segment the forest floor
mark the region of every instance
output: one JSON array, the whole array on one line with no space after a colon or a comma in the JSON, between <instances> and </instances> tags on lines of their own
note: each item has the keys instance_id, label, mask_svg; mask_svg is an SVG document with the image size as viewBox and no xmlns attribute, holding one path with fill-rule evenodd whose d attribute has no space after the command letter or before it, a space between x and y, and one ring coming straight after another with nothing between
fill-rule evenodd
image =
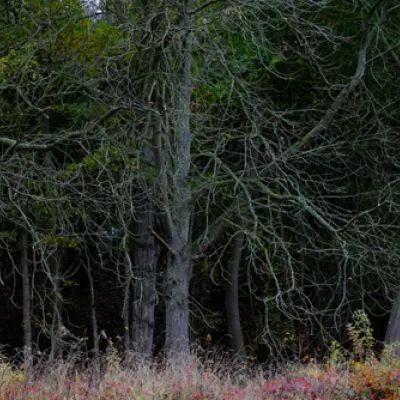
<instances>
[{"instance_id":1,"label":"forest floor","mask_svg":"<svg viewBox=\"0 0 400 400\"><path fill-rule=\"evenodd\" d=\"M289 364L273 371L269 368L249 367L245 363L234 371L225 362L208 360L201 362L196 360L180 367L155 365L147 366L144 362L136 369L126 368L116 353L110 352L98 368L93 366L82 368L77 360L62 360L51 363L38 363L29 377L24 365L11 364L4 359L0 359L0 400L87 400L91 399L106 400L145 400L150 399L193 400L212 399L233 400L252 399L263 400L284 399L329 400L400 399L400 360L377 361L373 359L361 362L351 361L321 364L311 362L300 364Z\"/></svg>"}]
</instances>

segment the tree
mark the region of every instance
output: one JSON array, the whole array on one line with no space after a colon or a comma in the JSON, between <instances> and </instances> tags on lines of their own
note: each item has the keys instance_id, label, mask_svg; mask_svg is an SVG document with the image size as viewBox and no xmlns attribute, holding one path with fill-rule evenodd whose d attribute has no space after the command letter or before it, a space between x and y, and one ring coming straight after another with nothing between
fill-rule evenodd
<instances>
[{"instance_id":1,"label":"tree","mask_svg":"<svg viewBox=\"0 0 400 400\"><path fill-rule=\"evenodd\" d=\"M267 345L283 350L282 333L289 331L299 336L318 336L321 341L343 329L355 304L378 312L378 299L388 299L387 288L396 293L395 227L389 222L396 219L396 122L394 101L398 87L387 59L396 60L395 22L398 18L398 8L383 0L357 6L332 0L329 6L303 0L298 2L245 0L233 3L221 1L131 2L121 0L104 4L107 19L90 19L75 2L70 10L56 2L28 14L23 5L17 19L27 18L25 41L39 25L38 42L15 50L10 38L0 60L4 118L0 140L2 161L10 166L18 160L19 170L2 168L6 190L20 193L11 201L3 194L5 225L18 226L29 232L28 242L34 254L40 254L42 270L50 283L59 273L46 267L46 257L54 241L61 247L73 246L86 254L95 349L99 348L95 303L96 277L92 268L97 263L120 288L126 348L147 359L152 353L157 297L157 279L164 271L159 252L166 254L163 290L160 297L165 304L165 344L170 356L184 362L190 351L190 308L191 280L203 262L227 278L226 298L228 323L235 351L243 354L246 337L240 330L238 290L246 285L249 298L257 300L257 313L263 308L262 324L252 334L263 337ZM230 264L226 267L225 251L234 237ZM30 176L17 189L13 177ZM272 314L278 315L282 326L274 325ZM56 315L60 303L49 300ZM30 207L30 197L41 204ZM45 291L39 289L35 295L38 299Z\"/></svg>"}]
</instances>

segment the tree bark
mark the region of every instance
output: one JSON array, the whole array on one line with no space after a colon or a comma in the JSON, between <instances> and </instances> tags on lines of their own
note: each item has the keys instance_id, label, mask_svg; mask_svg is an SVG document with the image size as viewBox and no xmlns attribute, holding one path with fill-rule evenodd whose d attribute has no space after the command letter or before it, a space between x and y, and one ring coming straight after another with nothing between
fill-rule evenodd
<instances>
[{"instance_id":1,"label":"tree bark","mask_svg":"<svg viewBox=\"0 0 400 400\"><path fill-rule=\"evenodd\" d=\"M29 375L31 373L33 361L32 349L33 345L32 340L32 329L31 318L32 314L31 295L31 286L29 270L28 251L28 236L26 231L21 230L19 237L19 250L20 266L22 277L22 286L23 308L23 322L24 344L24 360L26 369Z\"/></svg>"},{"instance_id":2,"label":"tree bark","mask_svg":"<svg viewBox=\"0 0 400 400\"><path fill-rule=\"evenodd\" d=\"M178 252L170 257L171 259L168 266L167 275L166 310L166 347L169 357L179 360L183 362L190 355L189 328L189 285L191 273L191 264L189 255L182 248L181 252Z\"/></svg>"},{"instance_id":3,"label":"tree bark","mask_svg":"<svg viewBox=\"0 0 400 400\"><path fill-rule=\"evenodd\" d=\"M125 281L124 286L125 284L124 291L124 301L122 315L123 313L124 331L124 349L126 356L131 350L131 344L130 325L131 317L130 319L131 308L130 304L131 294L131 263L129 254L126 254L124 259Z\"/></svg>"},{"instance_id":4,"label":"tree bark","mask_svg":"<svg viewBox=\"0 0 400 400\"><path fill-rule=\"evenodd\" d=\"M133 293L131 301L132 313L131 330L131 349L135 354L146 359L152 357L154 330L155 323L154 319L156 299L156 275L157 253L157 245L154 237L151 231L154 227L154 211L150 198L139 213L139 220L134 223L134 232L135 236L133 260Z\"/></svg>"},{"instance_id":5,"label":"tree bark","mask_svg":"<svg viewBox=\"0 0 400 400\"><path fill-rule=\"evenodd\" d=\"M229 263L228 280L225 290L225 298L228 329L231 341L231 345L234 352L240 359L245 359L246 355L240 319L239 304L239 270L242 252L244 244L244 234L241 230L235 237L232 244L232 258Z\"/></svg>"},{"instance_id":6,"label":"tree bark","mask_svg":"<svg viewBox=\"0 0 400 400\"><path fill-rule=\"evenodd\" d=\"M97 318L95 298L95 293L93 276L93 272L90 263L87 267L87 272L89 283L90 294L91 308L92 330L93 340L93 353L96 360L99 355L99 336Z\"/></svg>"},{"instance_id":7,"label":"tree bark","mask_svg":"<svg viewBox=\"0 0 400 400\"><path fill-rule=\"evenodd\" d=\"M177 111L174 142L175 142L174 162L176 166L173 179L172 207L169 207L170 219L166 218L166 230L169 234L169 246L172 251L167 273L166 322L166 347L170 357L184 362L190 355L189 328L189 286L191 275L191 255L188 249L190 245L191 197L190 179L192 134L190 126L191 73L193 38L192 32L194 0L185 0L182 12L181 35L181 44L180 51L182 62L179 72L180 77L176 95ZM164 188L167 183L164 176ZM167 199L165 192L162 196ZM168 207L168 200L165 205Z\"/></svg>"},{"instance_id":8,"label":"tree bark","mask_svg":"<svg viewBox=\"0 0 400 400\"><path fill-rule=\"evenodd\" d=\"M398 294L392 309L390 318L386 332L385 339L385 343L388 344L395 342L400 340L400 294Z\"/></svg>"},{"instance_id":9,"label":"tree bark","mask_svg":"<svg viewBox=\"0 0 400 400\"><path fill-rule=\"evenodd\" d=\"M53 288L54 297L53 310L51 332L51 349L50 358L54 360L60 357L62 350L62 346L60 334L59 330L62 324L62 312L61 308L60 287L60 256L57 247L49 257L50 267L50 271Z\"/></svg>"}]
</instances>

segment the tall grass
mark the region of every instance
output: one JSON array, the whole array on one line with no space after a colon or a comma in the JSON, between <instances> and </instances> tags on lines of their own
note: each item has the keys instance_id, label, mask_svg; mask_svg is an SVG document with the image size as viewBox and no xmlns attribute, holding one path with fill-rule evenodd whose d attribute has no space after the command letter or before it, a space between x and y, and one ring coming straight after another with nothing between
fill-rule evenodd
<instances>
[{"instance_id":1,"label":"tall grass","mask_svg":"<svg viewBox=\"0 0 400 400\"><path fill-rule=\"evenodd\" d=\"M111 344L109 349L102 359L97 361L84 360L78 353L66 358L51 362L43 358L36 360L34 369L29 375L22 364L1 358L0 365L0 400L64 400L68 399L81 400L97 399L101 400L128 399L175 399L221 399L225 400L246 399L263 400L272 399L343 400L385 399L390 400L400 399L400 365L399 360L388 357L381 361L373 360L358 362L346 361L339 364L330 362L323 364L288 364L275 370L267 366L250 367L245 363L236 362L225 355L216 354L199 357L193 356L191 361L183 366L179 363L158 361L148 362L139 359L133 355L128 359L122 360Z\"/></svg>"}]
</instances>

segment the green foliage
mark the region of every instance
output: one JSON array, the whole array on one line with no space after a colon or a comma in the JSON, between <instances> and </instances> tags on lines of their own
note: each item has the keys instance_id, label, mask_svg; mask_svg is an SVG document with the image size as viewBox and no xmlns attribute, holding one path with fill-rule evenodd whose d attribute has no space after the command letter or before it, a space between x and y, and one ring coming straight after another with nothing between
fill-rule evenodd
<instances>
[{"instance_id":1,"label":"green foliage","mask_svg":"<svg viewBox=\"0 0 400 400\"><path fill-rule=\"evenodd\" d=\"M3 241L16 242L17 236L15 231L0 231L0 240Z\"/></svg>"},{"instance_id":2,"label":"green foliage","mask_svg":"<svg viewBox=\"0 0 400 400\"><path fill-rule=\"evenodd\" d=\"M79 239L62 236L46 236L41 240L41 244L45 246L57 245L58 247L63 248L76 249L80 246L81 242Z\"/></svg>"},{"instance_id":3,"label":"green foliage","mask_svg":"<svg viewBox=\"0 0 400 400\"><path fill-rule=\"evenodd\" d=\"M399 367L400 365L400 341L394 341L393 343L385 344L380 357L382 363L386 365L390 365Z\"/></svg>"},{"instance_id":4,"label":"green foliage","mask_svg":"<svg viewBox=\"0 0 400 400\"><path fill-rule=\"evenodd\" d=\"M122 151L118 147L111 145L105 144L92 153L94 154L85 157L82 162L82 165L86 167L89 171L93 171L97 169L101 169L105 167L110 168L111 171L115 173L123 172L125 165L125 159ZM135 172L136 168L136 159L132 159L130 163L130 170Z\"/></svg>"},{"instance_id":5,"label":"green foliage","mask_svg":"<svg viewBox=\"0 0 400 400\"><path fill-rule=\"evenodd\" d=\"M397 94L396 71L388 49L394 50L399 37L397 8L390 21L378 24L367 53L368 62L365 76L355 93L346 100L328 128L296 151L289 146L316 125L355 72L367 5L335 0L328 2L252 2L229 6L219 1L195 13L194 48L185 56L182 34L182 10L170 2L148 2L148 11L126 2L108 2L108 17L88 18L78 0L29 0L1 2L0 85L0 137L10 138L1 148L0 194L1 254L15 254L16 231L23 226L33 234L29 241L29 258L35 259L37 246L57 246L80 261L112 264L106 279L124 287L119 237L108 241L99 233L111 226L125 229L129 256L142 233L129 231L146 200L155 210L153 231L167 260L177 245L170 230L179 225L182 208L190 208L191 239L178 245L192 251L209 239L216 241L204 249L204 259L188 254L194 274L208 284L210 272L222 278L225 260L220 251L230 239L230 227L248 229L240 275L241 307L252 306L252 312L242 313L248 342L257 337L272 347L265 332L276 338L277 348L300 352L297 343L313 341L315 319L325 331L333 330L332 315L344 315L355 303L384 308L380 301L395 283L397 207ZM372 360L374 343L371 325L364 313L356 312L348 330L356 360ZM191 98L185 98L192 137L190 154L178 154L182 107L181 78L185 57L191 58ZM224 327L223 310L214 308L223 290L206 288L192 304L209 307L207 322ZM16 139L18 143L57 144L47 152L6 147ZM143 142L161 153L154 164L142 158ZM332 366L344 362L339 343L332 341L330 359ZM209 230L224 211L229 211L217 240ZM32 305L37 309L45 292L36 279ZM149 138L154 120L161 129L160 149ZM162 255L157 263L161 277L171 265ZM190 171L182 178L182 157L188 157ZM108 111L121 103L123 109L102 121ZM37 264L38 275L48 273ZM338 299L342 290L348 301Z\"/></svg>"},{"instance_id":6,"label":"green foliage","mask_svg":"<svg viewBox=\"0 0 400 400\"><path fill-rule=\"evenodd\" d=\"M34 56L28 58L27 55L32 51L32 47L30 45L26 45L17 52L15 49L11 49L8 54L0 58L0 84L5 84L10 81L14 81L23 77L24 80L36 81L41 78L39 70L39 65L38 58Z\"/></svg>"},{"instance_id":7,"label":"green foliage","mask_svg":"<svg viewBox=\"0 0 400 400\"><path fill-rule=\"evenodd\" d=\"M338 365L342 364L345 360L345 358L342 350L340 345L336 340L332 340L330 348L329 361L330 365Z\"/></svg>"},{"instance_id":8,"label":"green foliage","mask_svg":"<svg viewBox=\"0 0 400 400\"><path fill-rule=\"evenodd\" d=\"M354 322L347 325L347 332L350 340L351 340L353 348L353 353L357 360L362 360L366 359L368 360L372 360L375 358L374 354L373 349L375 342L373 335L373 331L370 320L364 310L358 310L354 312L353 317Z\"/></svg>"}]
</instances>

